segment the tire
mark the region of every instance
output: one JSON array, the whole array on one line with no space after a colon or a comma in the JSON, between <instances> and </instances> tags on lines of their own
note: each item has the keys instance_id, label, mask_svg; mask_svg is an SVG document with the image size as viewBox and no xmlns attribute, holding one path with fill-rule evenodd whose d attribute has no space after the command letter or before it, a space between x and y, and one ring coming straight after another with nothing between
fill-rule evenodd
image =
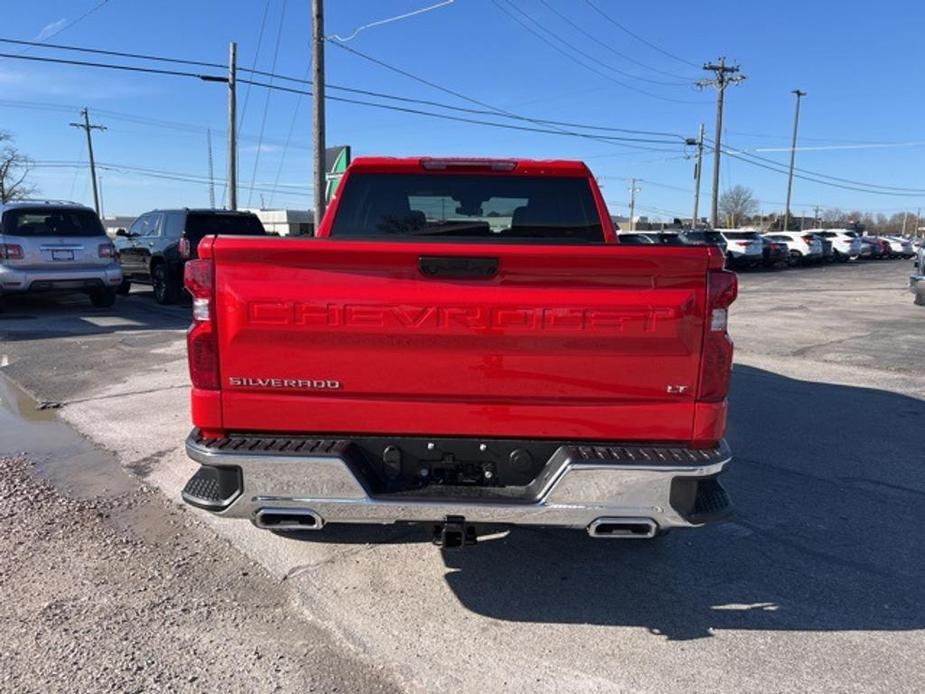
<instances>
[{"instance_id":1,"label":"tire","mask_svg":"<svg viewBox=\"0 0 925 694\"><path fill-rule=\"evenodd\" d=\"M123 279L121 283L116 289L116 293L121 296L125 296L129 294L131 290L131 281Z\"/></svg>"},{"instance_id":2,"label":"tire","mask_svg":"<svg viewBox=\"0 0 925 694\"><path fill-rule=\"evenodd\" d=\"M166 264L162 262L152 266L151 273L152 283L154 291L154 297L157 303L163 305L175 304L179 298L180 290L179 284L174 276L174 273L170 272Z\"/></svg>"},{"instance_id":3,"label":"tire","mask_svg":"<svg viewBox=\"0 0 925 694\"><path fill-rule=\"evenodd\" d=\"M93 289L89 295L91 305L96 308L109 308L113 306L116 300L117 292L116 288Z\"/></svg>"},{"instance_id":4,"label":"tire","mask_svg":"<svg viewBox=\"0 0 925 694\"><path fill-rule=\"evenodd\" d=\"M803 255L798 251L795 250L790 252L789 262L788 260L789 265L794 266L799 265L802 261Z\"/></svg>"}]
</instances>

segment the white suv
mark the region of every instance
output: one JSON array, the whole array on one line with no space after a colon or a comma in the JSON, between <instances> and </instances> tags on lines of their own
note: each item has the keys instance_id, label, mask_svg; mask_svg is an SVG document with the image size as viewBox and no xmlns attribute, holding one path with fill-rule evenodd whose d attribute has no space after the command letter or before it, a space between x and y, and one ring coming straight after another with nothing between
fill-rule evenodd
<instances>
[{"instance_id":1,"label":"white suv","mask_svg":"<svg viewBox=\"0 0 925 694\"><path fill-rule=\"evenodd\" d=\"M44 291L74 291L87 293L93 306L108 307L114 304L117 286L122 282L122 272L117 260L114 246L107 236L97 215L92 209L71 202L26 200L0 204L0 295Z\"/></svg>"},{"instance_id":2,"label":"white suv","mask_svg":"<svg viewBox=\"0 0 925 694\"><path fill-rule=\"evenodd\" d=\"M891 251L891 256L895 258L900 258L909 259L915 257L915 251L911 240L901 236L892 235L888 236L880 236L889 243Z\"/></svg>"},{"instance_id":3,"label":"white suv","mask_svg":"<svg viewBox=\"0 0 925 694\"><path fill-rule=\"evenodd\" d=\"M858 232L853 231L846 229L821 229L814 232L818 235L828 239L832 242L834 252L836 259L842 262L846 262L850 259L856 258L861 254L862 248L862 244Z\"/></svg>"},{"instance_id":4,"label":"white suv","mask_svg":"<svg viewBox=\"0 0 925 694\"><path fill-rule=\"evenodd\" d=\"M816 230L808 231L782 231L766 234L766 237L772 240L786 243L790 253L791 264L822 261L823 255L823 248L821 240L815 237Z\"/></svg>"},{"instance_id":5,"label":"white suv","mask_svg":"<svg viewBox=\"0 0 925 694\"><path fill-rule=\"evenodd\" d=\"M757 231L748 229L716 229L715 232L721 234L726 243L726 251L727 265L731 267L755 266L763 263L763 250L764 246L760 236Z\"/></svg>"}]
</instances>

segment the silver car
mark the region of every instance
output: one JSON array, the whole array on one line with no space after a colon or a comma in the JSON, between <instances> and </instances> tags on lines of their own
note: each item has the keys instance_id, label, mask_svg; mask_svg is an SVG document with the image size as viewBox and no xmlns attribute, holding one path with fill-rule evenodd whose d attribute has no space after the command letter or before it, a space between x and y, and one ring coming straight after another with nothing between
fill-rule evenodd
<instances>
[{"instance_id":1,"label":"silver car","mask_svg":"<svg viewBox=\"0 0 925 694\"><path fill-rule=\"evenodd\" d=\"M117 286L122 282L122 271L117 261L114 246L106 234L96 213L91 209L73 202L42 200L26 200L0 204L0 295L52 291L73 291L87 293L93 306L108 307L114 304Z\"/></svg>"}]
</instances>

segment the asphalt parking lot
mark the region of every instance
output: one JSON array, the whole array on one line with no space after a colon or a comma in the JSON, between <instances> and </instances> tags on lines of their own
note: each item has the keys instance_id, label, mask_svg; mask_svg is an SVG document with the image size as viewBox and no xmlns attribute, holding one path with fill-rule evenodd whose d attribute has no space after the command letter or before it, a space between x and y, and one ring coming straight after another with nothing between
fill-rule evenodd
<instances>
[{"instance_id":1,"label":"asphalt parking lot","mask_svg":"<svg viewBox=\"0 0 925 694\"><path fill-rule=\"evenodd\" d=\"M925 425L925 309L914 306L906 286L910 261L875 261L804 269L744 273L730 322L736 348L728 437L736 459L726 478L738 515L726 525L673 534L655 543L600 542L579 533L521 529L489 536L462 552L441 552L429 544L423 531L411 528L338 528L290 540L257 530L244 521L219 521L193 510L181 510L261 568L287 592L289 609L322 632L325 638L406 691L731 692L913 692L925 690L925 557L923 434ZM110 310L91 309L85 299L5 298L0 319L0 371L143 481L174 500L194 467L181 451L189 427L184 336L189 308L156 306L148 292L135 292ZM0 456L29 450L5 434ZM61 463L55 483L68 488L68 468Z\"/></svg>"}]
</instances>

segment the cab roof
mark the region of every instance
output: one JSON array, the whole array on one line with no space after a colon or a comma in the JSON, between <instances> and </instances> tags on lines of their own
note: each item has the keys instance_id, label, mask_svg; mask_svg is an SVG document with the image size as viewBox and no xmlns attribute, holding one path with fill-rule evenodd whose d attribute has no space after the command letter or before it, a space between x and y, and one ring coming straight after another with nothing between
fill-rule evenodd
<instances>
[{"instance_id":1,"label":"cab roof","mask_svg":"<svg viewBox=\"0 0 925 694\"><path fill-rule=\"evenodd\" d=\"M583 162L576 160L540 160L513 158L416 157L376 157L369 156L355 158L347 170L358 172L377 173L483 173L481 172L512 175L589 177L592 173Z\"/></svg>"}]
</instances>

